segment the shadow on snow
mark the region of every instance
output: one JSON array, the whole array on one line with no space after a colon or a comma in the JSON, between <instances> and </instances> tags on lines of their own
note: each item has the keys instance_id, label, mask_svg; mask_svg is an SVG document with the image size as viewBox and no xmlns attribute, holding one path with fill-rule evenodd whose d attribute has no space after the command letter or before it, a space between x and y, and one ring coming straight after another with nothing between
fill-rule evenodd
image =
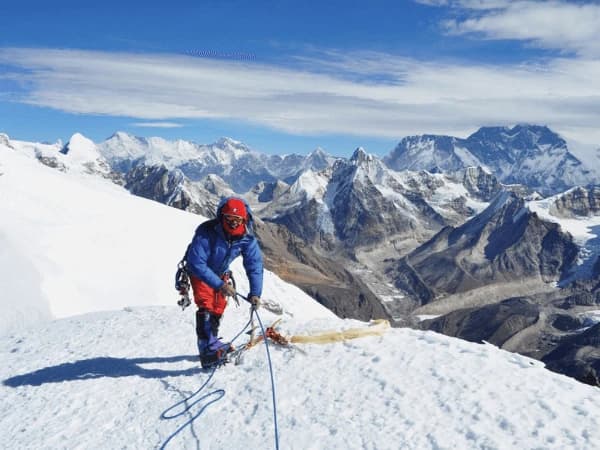
<instances>
[{"instance_id":1,"label":"shadow on snow","mask_svg":"<svg viewBox=\"0 0 600 450\"><path fill-rule=\"evenodd\" d=\"M163 378L173 376L189 376L205 372L199 366L187 369L173 370L166 370L158 368L143 368L141 364L173 363L183 361L190 361L199 363L197 356L188 356L159 357L145 358L125 358L99 357L72 362L44 368L26 374L14 376L3 381L4 385L14 387L28 385L37 386L47 383L56 383L68 381L92 379L106 377L115 378L119 377L136 376L144 378Z\"/></svg>"}]
</instances>

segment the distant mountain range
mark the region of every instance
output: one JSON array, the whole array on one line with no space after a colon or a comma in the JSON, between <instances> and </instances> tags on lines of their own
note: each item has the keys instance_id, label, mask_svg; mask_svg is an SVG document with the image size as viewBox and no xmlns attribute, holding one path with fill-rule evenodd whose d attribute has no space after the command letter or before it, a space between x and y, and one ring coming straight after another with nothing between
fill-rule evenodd
<instances>
[{"instance_id":1,"label":"distant mountain range","mask_svg":"<svg viewBox=\"0 0 600 450\"><path fill-rule=\"evenodd\" d=\"M219 176L236 192L246 192L260 182L273 182L280 180L287 182L293 181L305 170L321 170L331 165L336 159L318 148L306 156L292 154L283 156L263 154L252 150L240 142L227 138L223 138L212 144L204 145L182 140L168 141L161 138L145 138L135 137L122 132L117 132L108 139L98 144L98 151L110 164L114 170L126 173L135 165L156 166L163 166L170 170L179 169L191 181L199 181L209 175L215 174Z\"/></svg>"},{"instance_id":2,"label":"distant mountain range","mask_svg":"<svg viewBox=\"0 0 600 450\"><path fill-rule=\"evenodd\" d=\"M544 195L549 195L561 192L575 185L586 185L598 182L598 175L590 162L588 168L568 150L566 142L558 135L545 126L525 125L518 125L511 128L503 127L484 127L465 139L446 136L423 135L404 138L384 161L393 170L419 170L451 172L463 169L469 166L481 166L490 171L504 184L521 184Z\"/></svg>"}]
</instances>

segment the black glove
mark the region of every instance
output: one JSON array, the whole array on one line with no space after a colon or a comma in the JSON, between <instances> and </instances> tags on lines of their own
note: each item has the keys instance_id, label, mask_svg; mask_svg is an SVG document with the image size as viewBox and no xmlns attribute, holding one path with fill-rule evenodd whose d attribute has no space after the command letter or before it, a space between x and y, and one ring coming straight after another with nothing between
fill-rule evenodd
<instances>
[{"instance_id":1,"label":"black glove","mask_svg":"<svg viewBox=\"0 0 600 450\"><path fill-rule=\"evenodd\" d=\"M254 308L257 309L260 307L260 297L259 297L255 295L249 298L249 301Z\"/></svg>"}]
</instances>

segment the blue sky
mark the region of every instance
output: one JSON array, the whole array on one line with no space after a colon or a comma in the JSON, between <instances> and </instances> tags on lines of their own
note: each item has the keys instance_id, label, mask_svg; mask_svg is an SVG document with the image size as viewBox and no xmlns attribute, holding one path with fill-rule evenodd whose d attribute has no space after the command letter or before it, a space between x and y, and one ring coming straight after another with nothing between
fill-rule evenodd
<instances>
[{"instance_id":1,"label":"blue sky","mask_svg":"<svg viewBox=\"0 0 600 450\"><path fill-rule=\"evenodd\" d=\"M66 140L77 131L99 142L119 130L137 135L187 139L209 144L224 135L243 142L259 151L275 153L306 153L319 146L332 153L347 156L359 145L378 155L387 154L402 137L415 134L448 134L465 137L481 126L526 123L546 124L563 136L578 151L600 147L600 4L596 1L421 0L353 2L271 1L199 1L91 2L71 1L35 2L25 0L0 4L0 16L4 18L0 39L0 130L17 139L44 141Z\"/></svg>"}]
</instances>

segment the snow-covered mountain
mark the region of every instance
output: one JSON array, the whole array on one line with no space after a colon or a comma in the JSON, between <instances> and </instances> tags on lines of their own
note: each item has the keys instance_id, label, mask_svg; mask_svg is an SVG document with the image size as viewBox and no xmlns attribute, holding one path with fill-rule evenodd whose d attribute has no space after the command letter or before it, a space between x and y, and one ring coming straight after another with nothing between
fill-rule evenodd
<instances>
[{"instance_id":1,"label":"snow-covered mountain","mask_svg":"<svg viewBox=\"0 0 600 450\"><path fill-rule=\"evenodd\" d=\"M40 162L48 166L64 172L95 174L111 179L116 182L119 182L119 176L113 171L108 163L101 154L95 144L84 136L76 132L64 146L60 141L54 144L46 144L15 140L11 139L5 134L1 134L0 144L13 149L36 159Z\"/></svg>"},{"instance_id":2,"label":"snow-covered mountain","mask_svg":"<svg viewBox=\"0 0 600 450\"><path fill-rule=\"evenodd\" d=\"M504 184L523 184L533 190L546 194L555 194L574 186L600 182L598 175L591 166L587 167L570 152L564 139L545 126L529 125L517 125L513 127L484 127L465 139L446 136L428 135L405 137L383 161L394 170L422 170L452 172L471 166L485 167Z\"/></svg>"},{"instance_id":3,"label":"snow-covered mountain","mask_svg":"<svg viewBox=\"0 0 600 450\"><path fill-rule=\"evenodd\" d=\"M534 200L527 203L528 208L545 220L559 224L561 229L569 233L579 248L577 264L570 268L570 275L563 280L563 285L572 280L589 278L594 272L594 267L600 259L600 210L598 200L600 193L599 187L592 187L588 189L578 187L545 199Z\"/></svg>"},{"instance_id":4,"label":"snow-covered mountain","mask_svg":"<svg viewBox=\"0 0 600 450\"><path fill-rule=\"evenodd\" d=\"M60 320L23 324L16 315L0 341L0 397L0 446L13 449L102 448L274 448L272 394L265 349L261 344L246 352L241 365L230 364L211 374L200 369L196 357L193 308L182 311L174 303L173 270L200 217L130 195L123 188L90 174L58 172L7 146L0 143L0 240L9 253L0 252L2 320L13 309L20 311L27 320L44 306ZM544 369L542 363L486 345L470 343L429 332L405 329L389 329L386 334L324 345L296 344L291 348L269 347L274 373L280 448L298 449L403 448L596 448L600 443L600 399L596 389ZM268 325L281 318L279 329L285 335L301 335L368 327L366 323L339 319L297 289L266 272L264 298L278 300L284 312L279 317L261 308L261 319ZM248 321L248 309L229 305L221 329L224 338L233 338ZM240 263L233 265L241 292L248 287Z\"/></svg>"},{"instance_id":5,"label":"snow-covered mountain","mask_svg":"<svg viewBox=\"0 0 600 450\"><path fill-rule=\"evenodd\" d=\"M263 154L252 150L241 142L227 138L223 138L212 144L204 145L182 140L170 141L158 137L148 138L135 137L122 132L117 132L108 139L98 144L98 149L114 169L124 173L129 171L135 164L149 166L163 166L170 170L177 169L182 171L190 181L199 181L211 174L216 174L224 180L238 193L246 192L260 182L274 182L278 180L293 182L305 169L321 170L332 164L336 158L327 155L320 147L305 156L293 154L283 156Z\"/></svg>"},{"instance_id":6,"label":"snow-covered mountain","mask_svg":"<svg viewBox=\"0 0 600 450\"><path fill-rule=\"evenodd\" d=\"M376 157L359 147L348 161L339 160L330 168L321 172L306 171L285 191L259 212L263 219L283 224L297 235L330 251L337 246L353 249L396 240L407 240L422 241L449 223L462 223L466 218L483 209L486 204L479 199L488 200L489 192L497 192L501 187L497 182L485 187L480 173L475 170L465 173L465 181L444 175L425 172L395 172L389 169Z\"/></svg>"}]
</instances>

